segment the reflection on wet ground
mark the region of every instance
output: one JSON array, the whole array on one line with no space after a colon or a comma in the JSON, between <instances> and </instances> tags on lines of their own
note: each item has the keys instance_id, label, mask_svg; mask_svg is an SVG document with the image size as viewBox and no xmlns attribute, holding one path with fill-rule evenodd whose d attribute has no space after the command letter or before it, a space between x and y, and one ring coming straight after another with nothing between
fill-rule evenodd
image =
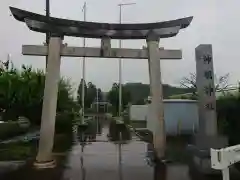
<instances>
[{"instance_id":1,"label":"reflection on wet ground","mask_svg":"<svg viewBox=\"0 0 240 180\"><path fill-rule=\"evenodd\" d=\"M86 180L102 178L106 180L115 179L121 179L125 180L136 179L153 179L153 169L149 166L145 160L146 149L146 145L144 142L136 141L132 141L127 144L121 145L121 153L119 150L119 145L112 142L107 142L107 137L108 129L104 127L102 136L97 136L97 141L104 141L102 142L94 142L85 146L82 154L81 147L79 144L74 145L73 149L69 156L68 161L67 169L64 174L64 179L79 179ZM122 162L119 162L119 156L122 156Z\"/></svg>"},{"instance_id":2,"label":"reflection on wet ground","mask_svg":"<svg viewBox=\"0 0 240 180\"><path fill-rule=\"evenodd\" d=\"M103 126L101 132L101 134L97 135L93 142L86 142L84 145L80 143L76 133L75 133L73 146L69 153L62 157L64 159L63 164L59 163L57 168L48 170L36 170L32 168L31 161L26 165L17 170L15 170L5 176L0 176L0 180L61 180L96 180L100 179L109 180L182 180L190 180L188 173L188 169L186 165L172 164L163 165L158 169L154 171L154 168L148 165L146 158L147 147L147 143L140 141L135 137L123 144L118 144L119 141L115 142L109 141L109 131L108 126ZM197 175L191 179L212 180L216 178L212 178L202 177ZM216 179L221 179L221 177Z\"/></svg>"}]
</instances>

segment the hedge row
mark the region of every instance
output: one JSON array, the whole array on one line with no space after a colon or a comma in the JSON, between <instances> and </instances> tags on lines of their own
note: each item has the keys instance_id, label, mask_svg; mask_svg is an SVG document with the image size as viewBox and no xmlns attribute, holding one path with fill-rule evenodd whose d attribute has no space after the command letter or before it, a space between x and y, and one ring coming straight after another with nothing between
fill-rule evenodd
<instances>
[{"instance_id":1,"label":"hedge row","mask_svg":"<svg viewBox=\"0 0 240 180\"><path fill-rule=\"evenodd\" d=\"M240 125L240 96L238 95L229 95L219 98L217 101L217 112L218 124L220 132L228 136L229 140L229 144L232 145L240 144L240 129L239 131Z\"/></svg>"}]
</instances>

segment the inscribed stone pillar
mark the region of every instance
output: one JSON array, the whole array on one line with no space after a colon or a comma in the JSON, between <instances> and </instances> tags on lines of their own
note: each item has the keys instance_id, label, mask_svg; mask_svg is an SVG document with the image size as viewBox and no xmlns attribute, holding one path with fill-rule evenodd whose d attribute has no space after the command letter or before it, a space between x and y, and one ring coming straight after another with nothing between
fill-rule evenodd
<instances>
[{"instance_id":1,"label":"inscribed stone pillar","mask_svg":"<svg viewBox=\"0 0 240 180\"><path fill-rule=\"evenodd\" d=\"M60 55L62 43L62 39L59 37L52 37L51 36L49 45L48 62L46 73L46 74L43 103L42 112L41 122L40 137L38 152L35 165L41 167L45 166L42 164L49 162L54 162L52 155L53 144L54 142L55 123L56 109L57 105L58 89L58 84L60 77Z\"/></svg>"},{"instance_id":2,"label":"inscribed stone pillar","mask_svg":"<svg viewBox=\"0 0 240 180\"><path fill-rule=\"evenodd\" d=\"M164 119L163 98L163 94L162 89L161 76L159 56L159 38L154 37L149 37L147 40L148 51L149 61L149 72L150 80L151 102L149 105L149 112L148 121L151 125L150 124L150 129L153 133L153 139L154 147L156 151L158 158L163 158L165 155L165 126Z\"/></svg>"},{"instance_id":3,"label":"inscribed stone pillar","mask_svg":"<svg viewBox=\"0 0 240 180\"><path fill-rule=\"evenodd\" d=\"M198 94L199 112L199 132L193 137L195 138L194 143L187 148L191 157L191 161L189 161L189 166L190 172L194 171L209 175L217 173L211 167L211 157L209 156L211 148L218 149L226 147L228 143L228 139L224 136L218 135L217 132L216 106L215 88L214 79L213 63L212 50L212 46L207 44L203 44L198 46L195 50L197 79L196 80Z\"/></svg>"},{"instance_id":4,"label":"inscribed stone pillar","mask_svg":"<svg viewBox=\"0 0 240 180\"><path fill-rule=\"evenodd\" d=\"M213 136L217 135L217 129L216 108L215 86L214 81L213 61L212 52L212 46L207 44L203 44L198 46L195 50L196 56L196 62L197 80L196 78L198 95L199 107L199 133L202 135Z\"/></svg>"}]
</instances>

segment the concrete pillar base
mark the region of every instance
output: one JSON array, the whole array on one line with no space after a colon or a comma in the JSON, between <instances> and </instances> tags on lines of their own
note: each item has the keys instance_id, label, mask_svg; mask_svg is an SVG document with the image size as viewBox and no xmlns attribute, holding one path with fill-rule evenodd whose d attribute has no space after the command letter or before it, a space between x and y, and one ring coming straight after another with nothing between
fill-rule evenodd
<instances>
[{"instance_id":1,"label":"concrete pillar base","mask_svg":"<svg viewBox=\"0 0 240 180\"><path fill-rule=\"evenodd\" d=\"M167 164L161 160L157 160L155 163L154 168L154 180L158 180L161 179L166 180L167 178Z\"/></svg>"},{"instance_id":2,"label":"concrete pillar base","mask_svg":"<svg viewBox=\"0 0 240 180\"><path fill-rule=\"evenodd\" d=\"M41 162L35 161L34 164L33 164L36 169L46 169L55 168L56 166L56 161L54 160L46 162Z\"/></svg>"},{"instance_id":3,"label":"concrete pillar base","mask_svg":"<svg viewBox=\"0 0 240 180\"><path fill-rule=\"evenodd\" d=\"M227 138L223 136L212 136L200 135L196 135L194 138L194 143L190 145L188 145L187 150L188 151L189 151L190 158L189 161L189 167L190 171L194 171L202 174L207 175L221 174L221 171L215 170L211 168L211 163L210 150L211 148L218 149L226 147L228 145L227 141L228 142Z\"/></svg>"}]
</instances>

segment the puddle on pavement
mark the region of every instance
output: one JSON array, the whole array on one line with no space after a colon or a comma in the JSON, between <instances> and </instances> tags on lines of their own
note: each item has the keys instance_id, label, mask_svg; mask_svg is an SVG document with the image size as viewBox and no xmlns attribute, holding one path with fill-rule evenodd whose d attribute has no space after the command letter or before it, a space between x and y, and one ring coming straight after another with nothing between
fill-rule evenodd
<instances>
[{"instance_id":1,"label":"puddle on pavement","mask_svg":"<svg viewBox=\"0 0 240 180\"><path fill-rule=\"evenodd\" d=\"M116 128L116 124L101 124L98 122L98 127L90 130L92 131L85 132L84 137L78 137L83 135L81 134L74 134L73 139L73 144L70 150L66 153L55 155L58 161L58 165L55 169L45 170L36 170L31 166L32 162L31 158L25 166L22 161L16 162L0 163L0 180L43 180L95 180L99 179L112 180L131 180L135 179L140 180L190 180L187 166L183 165L176 165L170 164L166 166L164 165L158 167L157 171L147 163L146 155L147 149L147 143L140 141L136 138L131 138L129 132L122 126L120 130ZM119 131L123 132L121 136L117 135ZM1 170L8 170L8 173L3 173ZM78 142L84 138L85 142ZM118 141L122 138L126 141Z\"/></svg>"}]
</instances>

